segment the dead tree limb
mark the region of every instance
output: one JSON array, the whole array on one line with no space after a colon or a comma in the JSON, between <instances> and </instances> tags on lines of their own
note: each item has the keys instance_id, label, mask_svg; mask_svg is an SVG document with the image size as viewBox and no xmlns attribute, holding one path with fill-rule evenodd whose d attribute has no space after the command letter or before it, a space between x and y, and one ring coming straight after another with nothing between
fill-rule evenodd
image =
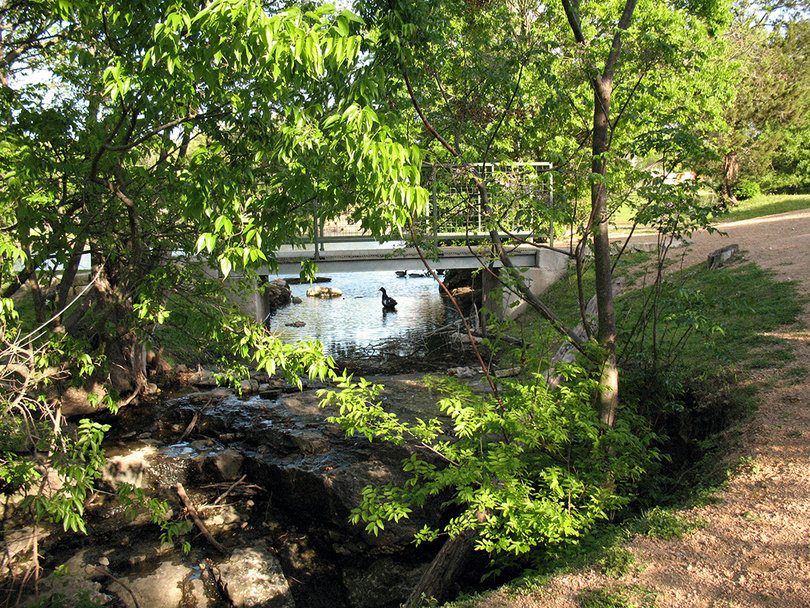
<instances>
[{"instance_id":1,"label":"dead tree limb","mask_svg":"<svg viewBox=\"0 0 810 608\"><path fill-rule=\"evenodd\" d=\"M193 504L188 497L182 484L178 483L175 488L178 495L192 519L195 525L214 548L223 554L227 553L224 546L213 537L199 516L197 511Z\"/></svg>"}]
</instances>

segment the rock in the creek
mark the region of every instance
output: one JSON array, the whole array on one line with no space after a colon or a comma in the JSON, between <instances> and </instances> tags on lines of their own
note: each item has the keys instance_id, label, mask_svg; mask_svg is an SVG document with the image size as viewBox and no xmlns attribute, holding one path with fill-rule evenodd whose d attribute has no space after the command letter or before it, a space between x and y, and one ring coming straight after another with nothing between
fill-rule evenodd
<instances>
[{"instance_id":1,"label":"rock in the creek","mask_svg":"<svg viewBox=\"0 0 810 608\"><path fill-rule=\"evenodd\" d=\"M307 297L324 298L337 298L342 296L342 292L339 288L323 287L313 287L308 289L306 293Z\"/></svg>"},{"instance_id":2,"label":"rock in the creek","mask_svg":"<svg viewBox=\"0 0 810 608\"><path fill-rule=\"evenodd\" d=\"M191 403L198 405L209 405L219 403L234 395L229 389L223 387L207 391L193 392L186 395L185 398Z\"/></svg>"},{"instance_id":3,"label":"rock in the creek","mask_svg":"<svg viewBox=\"0 0 810 608\"><path fill-rule=\"evenodd\" d=\"M449 375L455 376L459 378L470 378L474 377L479 373L478 370L474 369L470 367L456 367L448 369L446 373Z\"/></svg>"},{"instance_id":4,"label":"rock in the creek","mask_svg":"<svg viewBox=\"0 0 810 608\"><path fill-rule=\"evenodd\" d=\"M282 279L277 279L265 284L263 295L265 299L265 304L268 311L274 311L281 307L285 306L291 303L292 299L291 290L286 280Z\"/></svg>"},{"instance_id":5,"label":"rock in the creek","mask_svg":"<svg viewBox=\"0 0 810 608\"><path fill-rule=\"evenodd\" d=\"M189 384L200 387L211 388L218 386L218 384L214 377L214 372L203 368L200 368L190 376L187 381Z\"/></svg>"},{"instance_id":6,"label":"rock in the creek","mask_svg":"<svg viewBox=\"0 0 810 608\"><path fill-rule=\"evenodd\" d=\"M227 481L237 479L240 475L242 468L244 457L239 451L228 448L218 453L213 456L213 464L222 480Z\"/></svg>"},{"instance_id":7,"label":"rock in the creek","mask_svg":"<svg viewBox=\"0 0 810 608\"><path fill-rule=\"evenodd\" d=\"M151 446L146 446L125 454L108 457L102 473L102 482L108 488L115 490L122 484L126 483L138 488L144 488L154 480L150 478L148 484L146 475L149 470L150 465L147 459L154 456L156 452L155 448Z\"/></svg>"},{"instance_id":8,"label":"rock in the creek","mask_svg":"<svg viewBox=\"0 0 810 608\"><path fill-rule=\"evenodd\" d=\"M236 608L295 608L288 582L285 578L280 564L275 555L269 552L263 542L252 546L238 549L219 568L221 581L229 596L231 601Z\"/></svg>"},{"instance_id":9,"label":"rock in the creek","mask_svg":"<svg viewBox=\"0 0 810 608\"><path fill-rule=\"evenodd\" d=\"M248 378L240 381L240 388L242 395L250 395L258 393L259 389L259 382L252 378Z\"/></svg>"},{"instance_id":10,"label":"rock in the creek","mask_svg":"<svg viewBox=\"0 0 810 608\"><path fill-rule=\"evenodd\" d=\"M330 447L330 440L324 436L323 432L312 430L302 430L304 431L291 432L290 436L300 452L307 455L319 454L328 451Z\"/></svg>"},{"instance_id":11,"label":"rock in the creek","mask_svg":"<svg viewBox=\"0 0 810 608\"><path fill-rule=\"evenodd\" d=\"M108 605L113 598L103 593L101 583L94 579L105 578L103 573L91 567L91 561L87 557L87 550L82 550L64 564L64 572L51 574L39 582L40 601L44 598L50 598L51 603L45 605L52 605L75 606L82 605L82 596L101 605ZM23 601L23 605L29 605L29 602Z\"/></svg>"},{"instance_id":12,"label":"rock in the creek","mask_svg":"<svg viewBox=\"0 0 810 608\"><path fill-rule=\"evenodd\" d=\"M296 327L298 328L306 326L305 322L301 320L290 323L286 323L285 325L289 327Z\"/></svg>"},{"instance_id":13,"label":"rock in the creek","mask_svg":"<svg viewBox=\"0 0 810 608\"><path fill-rule=\"evenodd\" d=\"M262 399L272 400L276 399L280 397L282 393L282 387L273 387L268 384L263 384L265 385L260 386L259 395Z\"/></svg>"},{"instance_id":14,"label":"rock in the creek","mask_svg":"<svg viewBox=\"0 0 810 608\"><path fill-rule=\"evenodd\" d=\"M162 564L151 574L144 576L127 576L118 578L137 596L139 606L153 608L176 608L183 599L183 584L191 573L191 569L185 566L166 562ZM116 594L123 604L130 608L135 608L135 604L129 592L120 583L114 582L110 584L109 589Z\"/></svg>"}]
</instances>

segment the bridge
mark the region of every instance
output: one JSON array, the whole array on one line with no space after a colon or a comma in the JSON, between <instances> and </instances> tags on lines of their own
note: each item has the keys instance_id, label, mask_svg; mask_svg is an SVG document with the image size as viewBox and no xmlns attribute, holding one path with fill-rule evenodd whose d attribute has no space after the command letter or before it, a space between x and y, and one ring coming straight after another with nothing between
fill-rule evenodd
<instances>
[{"instance_id":1,"label":"bridge","mask_svg":"<svg viewBox=\"0 0 810 608\"><path fill-rule=\"evenodd\" d=\"M476 254L480 243L489 239L480 196L471 179L463 177L453 166L424 165L425 185L431 190L430 206L424 217L416 218L417 230L435 245L436 257L425 257L430 270L473 269L489 264L488 256ZM277 269L263 268L259 273L266 278L299 276L303 262L310 260L316 264L320 274L373 271L426 271L425 264L417 249L402 242L377 243L349 220L322 220L316 203L313 208L308 245L302 249L287 247L276 253ZM554 224L543 225L533 210L539 207L554 207L552 163L544 162L475 165L491 189L490 216L498 218L498 223L505 232L526 242L537 239L551 244L554 240ZM566 273L569 257L564 252L530 245L508 246L510 263L521 269L530 289L539 294ZM514 296L505 296L500 305L490 300L486 307L519 315L524 305L512 308ZM488 273L483 273L485 298L498 287L498 281ZM256 290L255 318L266 318L267 306L263 304L263 296ZM468 246L438 246L449 242L467 242ZM496 269L502 265L499 259L491 264Z\"/></svg>"},{"instance_id":2,"label":"bridge","mask_svg":"<svg viewBox=\"0 0 810 608\"><path fill-rule=\"evenodd\" d=\"M305 250L280 251L276 255L278 269L271 273L269 268L263 269L260 274L298 275L301 269L301 265L306 259L318 265L319 272L326 274L340 272L389 271L426 271L425 265L417 249L413 247L382 245L370 248L367 243L365 247L338 248L330 247L321 251ZM429 253L423 252L431 269L468 269L477 268L487 264L485 255L477 254L475 247L458 246L438 247L438 259L430 259ZM528 244L509 248L509 258L514 266L528 268L542 265L547 255L548 249L540 249ZM500 267L502 262L498 261L493 266Z\"/></svg>"},{"instance_id":3,"label":"bridge","mask_svg":"<svg viewBox=\"0 0 810 608\"><path fill-rule=\"evenodd\" d=\"M325 275L342 272L397 271L426 271L425 264L417 249L410 247L398 247L378 245L371 248L367 242L364 247L340 248L333 246L320 251L313 249L280 251L276 254L278 269L263 268L258 272L267 279L299 277L302 261L310 260L318 266L318 272ZM569 257L564 251L526 245L508 247L510 261L516 267L520 268L529 288L538 295L567 273ZM487 259L476 252L474 248L454 246L438 248L438 259L426 258L428 267L433 271L455 269L476 269L488 264ZM526 307L523 301L513 308L516 297L505 293L501 302L492 301L492 292L499 287L498 282L490 273L483 273L483 289L487 308L504 312L514 317ZM264 320L270 312L262 293L257 290L249 311L258 320ZM495 269L502 267L502 262L498 260L490 264Z\"/></svg>"}]
</instances>

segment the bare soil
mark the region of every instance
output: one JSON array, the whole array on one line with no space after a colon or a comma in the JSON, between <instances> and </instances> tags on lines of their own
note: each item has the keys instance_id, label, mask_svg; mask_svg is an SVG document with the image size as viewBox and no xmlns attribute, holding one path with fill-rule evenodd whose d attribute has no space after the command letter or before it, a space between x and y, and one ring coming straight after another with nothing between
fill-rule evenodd
<instances>
[{"instance_id":1,"label":"bare soil","mask_svg":"<svg viewBox=\"0 0 810 608\"><path fill-rule=\"evenodd\" d=\"M636 558L637 568L620 578L610 578L592 569L558 575L540 590L518 594L501 590L482 597L475 608L573 608L581 605L576 598L586 591L598 588L648 590L658 608L810 608L810 372L810 303L805 301L801 327L789 327L776 334L795 348L796 358L790 365L795 373L786 375L784 363L774 361L774 369L766 369L743 381L772 380L759 396L760 406L753 419L742 422L729 439L732 449L728 463L744 462L723 490L715 494L716 502L682 511L680 515L699 525L696 531L670 541L636 535L625 546ZM810 296L810 209L717 226L728 235L701 233L694 235L688 248L679 254L682 267L705 263L710 252L733 243L738 244L745 258L775 272L778 279L795 281L802 295ZM649 606L639 599L637 606Z\"/></svg>"}]
</instances>

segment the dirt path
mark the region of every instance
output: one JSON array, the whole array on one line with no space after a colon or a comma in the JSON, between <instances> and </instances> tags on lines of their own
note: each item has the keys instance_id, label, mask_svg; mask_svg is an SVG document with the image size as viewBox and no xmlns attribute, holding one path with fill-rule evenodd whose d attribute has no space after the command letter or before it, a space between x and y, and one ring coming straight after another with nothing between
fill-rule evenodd
<instances>
[{"instance_id":1,"label":"dirt path","mask_svg":"<svg viewBox=\"0 0 810 608\"><path fill-rule=\"evenodd\" d=\"M699 530L674 541L637 536L626 545L643 569L618 579L610 579L591 571L556 576L542 591L515 598L498 592L476 604L476 608L573 608L579 605L575 598L587 588L640 586L657 591L657 608L810 608L810 373L797 383L775 382L775 387L760 395L761 404L757 415L742 428L740 454L750 462L718 495L719 502L683 512L688 519L703 522ZM709 252L736 242L749 260L775 271L779 279L796 281L802 294L810 297L810 210L720 225L726 236L697 233L683 256L683 267L705 262ZM791 365L810 369L810 303L804 303L803 330L789 329L778 335L791 343L798 355ZM764 374L774 375L775 370L764 370Z\"/></svg>"}]
</instances>

